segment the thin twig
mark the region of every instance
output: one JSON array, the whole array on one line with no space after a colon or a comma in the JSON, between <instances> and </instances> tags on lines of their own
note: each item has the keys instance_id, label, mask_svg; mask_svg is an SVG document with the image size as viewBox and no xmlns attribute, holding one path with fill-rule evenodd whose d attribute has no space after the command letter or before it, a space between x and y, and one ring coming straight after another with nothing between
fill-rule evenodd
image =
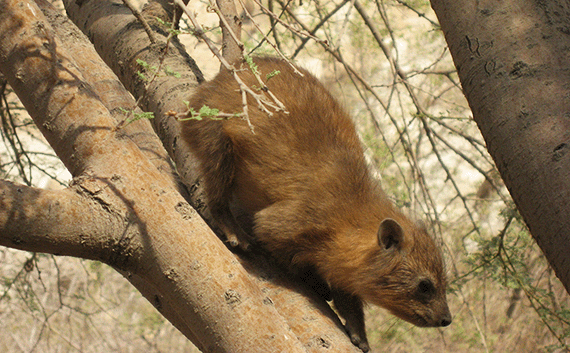
<instances>
[{"instance_id":1,"label":"thin twig","mask_svg":"<svg viewBox=\"0 0 570 353\"><path fill-rule=\"evenodd\" d=\"M329 46L328 42L327 42L316 37L308 32L307 29L304 29L304 32L299 30L282 20L276 15L272 12L267 9L259 0L253 0L262 10L264 12L286 28L297 35L303 37L308 37L323 45ZM276 1L284 8L285 8L282 1ZM288 13L292 13L288 9L287 10Z\"/></svg>"},{"instance_id":2,"label":"thin twig","mask_svg":"<svg viewBox=\"0 0 570 353\"><path fill-rule=\"evenodd\" d=\"M273 103L267 99L264 94L258 94L245 84L238 74L238 70L225 59L211 40L206 36L204 31L194 15L181 0L174 0L174 3L180 7L189 18L194 27L194 34L206 43L210 50L220 61L224 68L231 72L234 78L238 84L239 88L242 93L242 107L245 119L252 132L255 130L251 123L248 112L247 94L251 95L256 101L260 110L270 115L274 114L266 108L269 107L276 111L286 111L285 107L271 92L270 96L273 100ZM256 76L262 87L266 87L258 76Z\"/></svg>"},{"instance_id":3,"label":"thin twig","mask_svg":"<svg viewBox=\"0 0 570 353\"><path fill-rule=\"evenodd\" d=\"M264 34L262 30L258 24L253 18L247 8L243 0L239 0L246 14L250 19L258 31L264 38L265 41L270 44L282 59L289 64L292 69L293 69L295 73L301 76L304 76L297 68L296 66L292 64L290 60L281 52L277 46L270 41L268 37Z\"/></svg>"},{"instance_id":4,"label":"thin twig","mask_svg":"<svg viewBox=\"0 0 570 353\"><path fill-rule=\"evenodd\" d=\"M396 1L409 9L417 14L418 16L423 18L430 22L434 27L439 28L439 24L428 18L425 14L420 12L410 5L404 1L402 0L396 0Z\"/></svg>"},{"instance_id":5,"label":"thin twig","mask_svg":"<svg viewBox=\"0 0 570 353\"><path fill-rule=\"evenodd\" d=\"M138 10L131 2L130 0L122 0L125 6L127 6L132 13L139 22L140 22L148 36L151 43L156 43L156 38L151 28L146 20Z\"/></svg>"},{"instance_id":6,"label":"thin twig","mask_svg":"<svg viewBox=\"0 0 570 353\"><path fill-rule=\"evenodd\" d=\"M314 36L319 29L336 13L346 4L348 3L348 1L344 1L338 5L329 13L324 17L321 20L309 33ZM297 48L291 57L291 59L294 59L300 52L311 38L312 37L306 37L302 39L301 43Z\"/></svg>"}]
</instances>

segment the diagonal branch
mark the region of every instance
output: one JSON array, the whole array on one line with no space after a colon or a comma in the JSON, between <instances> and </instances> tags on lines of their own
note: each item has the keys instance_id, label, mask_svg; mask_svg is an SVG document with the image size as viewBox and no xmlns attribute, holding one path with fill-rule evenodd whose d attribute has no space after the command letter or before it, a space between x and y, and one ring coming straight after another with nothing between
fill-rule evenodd
<instances>
[{"instance_id":1,"label":"diagonal branch","mask_svg":"<svg viewBox=\"0 0 570 353\"><path fill-rule=\"evenodd\" d=\"M244 278L238 262L216 238L210 239L210 234L196 218L192 210L181 207L182 203L174 203L173 194L164 193L160 177L148 170L138 167L137 180L128 174L120 185L135 193L136 189L144 190L145 195L160 195L159 200L146 202L143 195L130 196L132 208L136 206L135 219L144 219L145 229L153 229L154 237L143 237L152 250L148 253L169 260L165 262L147 261L144 268L127 274L129 279L156 305L154 292L141 287L141 283L152 282L160 293L159 304L180 303L180 296L193 306L180 308L171 321L200 347L209 342L216 347L229 347L233 344L245 344L260 350L265 346L258 344L264 332L271 332L273 339L289 339L290 348L282 348L275 342L272 351L293 351L298 348L291 334L279 334L284 319L275 316L275 308L285 317L300 341L312 351L356 352L335 315L324 302L305 292L299 296L300 285L280 277L277 270L260 259L241 260L247 266L248 276ZM154 126L182 173L191 173L196 162L177 140L178 124L165 113L178 108L201 77L188 68L193 62L186 54L182 54L175 41L173 46L165 49L164 33L157 32L157 44L151 46L145 33L134 25L134 18L110 2L86 2L80 9L74 1L68 1L68 12L89 33L100 53L135 96L143 96L142 107L155 113ZM181 75L179 79L161 76L151 83L140 81L136 73L140 69L135 59L141 59L152 65L163 59L165 64ZM232 312L220 313L224 320L212 312L228 308L228 303L219 301L229 288L242 294L243 302ZM269 294L272 298L264 304L269 313L264 313L254 305L260 304L258 287L263 287L264 298ZM187 272L197 271L192 276L168 281L171 268L178 275L191 276ZM116 169L134 158L123 155L114 167ZM182 220L171 214L174 208L189 215ZM240 338L235 335L257 335L257 339ZM260 318L264 318L262 325L250 323ZM124 147L108 147L114 151L123 151ZM194 268L192 263L200 263L202 267ZM178 287L178 281L190 287ZM219 284L213 287L205 281ZM307 316L314 319L307 321L302 318ZM119 51L111 48L126 48ZM234 347L231 351L241 351Z\"/></svg>"},{"instance_id":2,"label":"diagonal branch","mask_svg":"<svg viewBox=\"0 0 570 353\"><path fill-rule=\"evenodd\" d=\"M132 96L125 88L110 68L103 62L91 44L85 36L68 18L64 16L47 0L36 0L36 2L53 27L57 37L61 39L62 43L68 51L81 53L81 55L74 55L72 61L80 68L84 79L90 86L110 113L116 124L121 125L122 132L133 141L154 165L168 177L172 179L173 184L184 194L185 190L179 183L172 163L160 140L154 132L149 119L139 119L131 123L123 124L127 118L132 118L134 114L142 113Z\"/></svg>"},{"instance_id":3,"label":"diagonal branch","mask_svg":"<svg viewBox=\"0 0 570 353\"><path fill-rule=\"evenodd\" d=\"M171 309L161 311L166 315L177 314L171 321L202 349L214 352L252 351L251 347L263 351L272 350L298 352L304 351L274 307L265 303L266 297L229 252L165 178L144 156L135 144L115 129L116 125L104 106L82 78L81 71L69 58L74 56L65 50L50 25L33 2L7 0L1 2L0 21L0 68L58 154L75 176L73 189L98 207L109 220L92 219L94 226L104 230L106 237L99 237L96 231L84 233L79 222L73 237L76 246L97 249L92 243L97 241L104 246L103 261L142 280L133 283L140 286L151 282L160 294L152 302L160 311L166 304ZM24 213L13 208L21 191L9 184L3 184L14 196L3 196L3 222L13 220L13 215L25 214L29 219L45 214L55 221L72 212L87 212L80 216L90 218L89 208L79 206L59 208L53 191L35 195L36 189L25 189L26 201L19 203L32 209ZM111 218L118 220L120 227L112 227ZM259 331L239 329L243 327L257 327ZM243 298L237 302L226 299L234 297ZM48 244L42 251L53 250ZM267 320L259 323L258 317L263 317ZM68 228L75 222L66 222ZM259 332L272 332L261 336ZM45 196L46 201L36 202Z\"/></svg>"}]
</instances>

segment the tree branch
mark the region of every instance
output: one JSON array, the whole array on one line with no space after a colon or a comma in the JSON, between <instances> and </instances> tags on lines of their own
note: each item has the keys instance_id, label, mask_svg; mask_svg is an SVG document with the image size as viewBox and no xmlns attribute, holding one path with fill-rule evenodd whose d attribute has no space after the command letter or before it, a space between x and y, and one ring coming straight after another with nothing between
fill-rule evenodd
<instances>
[{"instance_id":1,"label":"tree branch","mask_svg":"<svg viewBox=\"0 0 570 353\"><path fill-rule=\"evenodd\" d=\"M234 0L216 0L215 4L211 0L211 5L217 13L220 18L220 23L222 30L222 50L224 58L230 63L233 64L243 59L243 45L240 40L241 36L241 27L242 23L240 18L238 15ZM221 68L223 69L223 64Z\"/></svg>"},{"instance_id":2,"label":"tree branch","mask_svg":"<svg viewBox=\"0 0 570 353\"><path fill-rule=\"evenodd\" d=\"M117 19L121 12L120 8L107 3L108 10L99 2L89 2L80 8L71 0L66 1L67 12L76 23L82 24L84 32L88 32L100 54L109 64L131 90L135 96L144 95L145 99L141 101L144 109L155 112L154 126L170 154L176 162L177 168L185 181L198 166L185 144L178 144L178 124L172 119L168 119L167 112L181 105L181 101L189 96L196 81L192 84L187 70L181 68L193 61L185 54L179 55L176 43L174 49L175 55L166 55L166 59L181 75L180 79L161 80L148 86L146 91L141 91L139 85L132 82L136 75L137 65L129 65L117 66L116 62L133 63L138 57L154 66L165 51L143 45L137 38L146 36L142 30L131 24L134 18L127 19L123 17ZM359 351L351 343L335 315L323 301L314 297L314 293L304 291L305 295L297 294L302 286L278 276L279 270L260 259L252 259L248 255L248 259L240 259L250 273L252 279L262 287L264 292L268 294L275 306L287 320L297 336L310 351L344 352ZM193 204L200 205L200 188L196 186L193 195ZM128 49L120 52L106 49L120 46ZM164 43L163 36L157 36L157 43ZM309 315L313 320L302 320ZM188 82L184 86L180 82ZM272 278L270 283L266 278ZM117 12L112 15L109 11Z\"/></svg>"},{"instance_id":3,"label":"tree branch","mask_svg":"<svg viewBox=\"0 0 570 353\"><path fill-rule=\"evenodd\" d=\"M149 119L139 119L130 123L125 123L126 119L131 118L136 114L143 113L132 96L125 88L110 68L103 62L87 38L68 18L64 16L47 0L36 0L36 2L53 27L57 37L61 39L62 43L68 51L82 54L74 55L72 60L81 70L84 79L90 86L110 113L117 125L121 127L122 133L133 141L159 171L171 179L173 184L183 195L187 195L187 191L181 184L171 160L153 129Z\"/></svg>"},{"instance_id":4,"label":"tree branch","mask_svg":"<svg viewBox=\"0 0 570 353\"><path fill-rule=\"evenodd\" d=\"M124 271L130 272L155 286L170 305L176 307L177 318L173 318L173 323L185 323L178 327L192 339L199 337L198 347L213 352L262 351L304 351L274 307L265 303L266 296L249 278L243 268L171 185L143 155L131 141L124 138L117 132L112 118L82 77L81 71L67 58L74 57L64 50L50 25L33 2L6 0L0 12L0 68L58 154L76 176L74 186L111 215L119 216L121 229L105 229L114 241L105 244L108 255L105 262ZM97 241L96 234L85 234L84 242ZM97 226L105 228L111 223L100 222ZM161 309L163 303L159 300L152 303ZM245 327L258 327L258 330L241 330ZM259 317L266 318L261 323Z\"/></svg>"},{"instance_id":5,"label":"tree branch","mask_svg":"<svg viewBox=\"0 0 570 353\"><path fill-rule=\"evenodd\" d=\"M97 260L101 260L109 257L108 245L113 241L108 230L121 224L118 218L110 218L108 212L71 189L55 191L45 190L19 185L6 181L0 180L0 245L33 252L42 252ZM78 209L83 210L79 214Z\"/></svg>"}]
</instances>

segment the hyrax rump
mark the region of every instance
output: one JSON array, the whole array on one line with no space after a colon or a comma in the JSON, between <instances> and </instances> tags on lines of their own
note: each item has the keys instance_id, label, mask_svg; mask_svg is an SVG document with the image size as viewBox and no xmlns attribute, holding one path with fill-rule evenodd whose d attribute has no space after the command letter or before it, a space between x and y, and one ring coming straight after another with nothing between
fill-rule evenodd
<instances>
[{"instance_id":1,"label":"hyrax rump","mask_svg":"<svg viewBox=\"0 0 570 353\"><path fill-rule=\"evenodd\" d=\"M319 278L312 286L328 283L336 309L346 321L346 329L353 343L365 351L369 349L365 333L362 301L377 304L399 317L421 327L447 326L452 322L446 299L446 281L441 253L434 241L423 229L403 215L389 200L369 171L353 122L341 106L318 80L305 70L298 69L303 75L296 74L288 63L274 58L253 58L263 77L276 70L280 73L266 80L267 87L286 107L287 112L274 112L271 116L259 109L257 102L248 96L249 116L254 132L243 118L188 120L182 123L182 136L200 162L207 203L220 228L233 246L246 246L248 238L230 211L230 204L251 219L249 229L253 238L276 259L295 273L304 273L310 268ZM199 86L197 92L190 100L190 107L197 111L204 105L228 113L238 113L243 111L242 95L236 81L228 71L222 71L214 79ZM248 68L238 74L249 87L260 87ZM323 288L315 288L318 292L323 293Z\"/></svg>"}]
</instances>

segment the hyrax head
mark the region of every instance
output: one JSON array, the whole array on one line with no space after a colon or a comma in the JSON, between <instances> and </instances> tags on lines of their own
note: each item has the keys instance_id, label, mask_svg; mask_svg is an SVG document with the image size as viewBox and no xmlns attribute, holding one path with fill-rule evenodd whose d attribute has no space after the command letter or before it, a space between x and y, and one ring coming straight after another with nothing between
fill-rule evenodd
<instances>
[{"instance_id":1,"label":"hyrax head","mask_svg":"<svg viewBox=\"0 0 570 353\"><path fill-rule=\"evenodd\" d=\"M366 260L368 264L364 267L370 271L363 276L367 279L362 296L365 301L381 306L400 318L420 327L435 327L448 326L452 320L446 297L446 281L442 256L440 250L433 239L427 234L426 230L405 219L400 222L389 218L381 222L377 235L377 248L370 252Z\"/></svg>"}]
</instances>

